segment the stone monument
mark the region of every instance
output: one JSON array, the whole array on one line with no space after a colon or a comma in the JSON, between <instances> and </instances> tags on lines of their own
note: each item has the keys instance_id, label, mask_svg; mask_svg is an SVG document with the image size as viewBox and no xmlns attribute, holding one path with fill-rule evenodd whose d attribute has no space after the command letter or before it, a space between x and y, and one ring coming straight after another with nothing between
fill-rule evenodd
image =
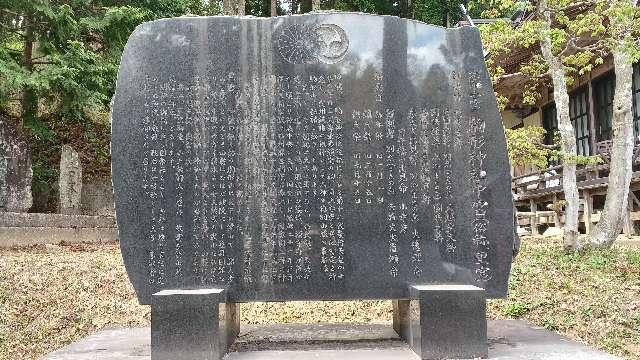
<instances>
[{"instance_id":1,"label":"stone monument","mask_svg":"<svg viewBox=\"0 0 640 360\"><path fill-rule=\"evenodd\" d=\"M487 357L485 298L506 297L513 247L514 228L509 169L502 126L484 59L477 28L447 29L389 16L330 12L278 18L188 17L160 20L140 25L131 36L123 55L113 104L112 153L116 211L123 258L140 303L152 305L152 359L220 359L239 330L237 303L252 301L394 299L394 327L422 358Z\"/></svg>"},{"instance_id":2,"label":"stone monument","mask_svg":"<svg viewBox=\"0 0 640 360\"><path fill-rule=\"evenodd\" d=\"M69 145L63 145L61 152L60 168L59 183L59 213L63 214L74 215L81 214L82 175L82 169L79 154Z\"/></svg>"},{"instance_id":3,"label":"stone monument","mask_svg":"<svg viewBox=\"0 0 640 360\"><path fill-rule=\"evenodd\" d=\"M0 211L5 212L26 212L32 207L32 200L31 185L33 172L32 172L30 152L28 144L18 125L10 118L0 114Z\"/></svg>"}]
</instances>

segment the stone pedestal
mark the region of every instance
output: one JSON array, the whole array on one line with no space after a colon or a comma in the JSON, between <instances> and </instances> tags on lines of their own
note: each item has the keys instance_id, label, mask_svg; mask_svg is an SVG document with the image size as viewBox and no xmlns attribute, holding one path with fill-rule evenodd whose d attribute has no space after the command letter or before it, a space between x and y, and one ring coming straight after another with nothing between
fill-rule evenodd
<instances>
[{"instance_id":1,"label":"stone pedestal","mask_svg":"<svg viewBox=\"0 0 640 360\"><path fill-rule=\"evenodd\" d=\"M393 305L393 328L411 347L415 353L422 359L476 358L486 358L488 355L485 293L483 289L469 285L418 285L410 287L410 300L394 300Z\"/></svg>"},{"instance_id":2,"label":"stone pedestal","mask_svg":"<svg viewBox=\"0 0 640 360\"><path fill-rule=\"evenodd\" d=\"M32 207L32 195L31 186L33 173L29 148L27 140L21 130L21 126L16 123L13 119L6 117L0 114L0 212L26 212Z\"/></svg>"},{"instance_id":3,"label":"stone pedestal","mask_svg":"<svg viewBox=\"0 0 640 360\"><path fill-rule=\"evenodd\" d=\"M234 303L226 303L226 289L216 288L212 289L186 290L163 290L152 295L151 330L151 360L173 360L177 359L186 360L220 360L239 333L239 305Z\"/></svg>"},{"instance_id":4,"label":"stone pedestal","mask_svg":"<svg viewBox=\"0 0 640 360\"><path fill-rule=\"evenodd\" d=\"M81 214L82 173L82 169L79 155L70 145L63 145L61 153L59 183L59 210L60 214L75 215Z\"/></svg>"}]
</instances>

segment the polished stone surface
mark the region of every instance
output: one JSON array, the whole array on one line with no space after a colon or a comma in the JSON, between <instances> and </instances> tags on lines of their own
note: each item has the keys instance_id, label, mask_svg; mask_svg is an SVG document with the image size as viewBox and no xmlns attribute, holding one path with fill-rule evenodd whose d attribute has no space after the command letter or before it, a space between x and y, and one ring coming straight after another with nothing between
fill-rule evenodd
<instances>
[{"instance_id":1,"label":"polished stone surface","mask_svg":"<svg viewBox=\"0 0 640 360\"><path fill-rule=\"evenodd\" d=\"M153 360L218 360L222 358L239 333L239 304L226 303L226 294L224 289L200 289L190 290L172 289L158 292L152 295L151 318L151 351Z\"/></svg>"},{"instance_id":2,"label":"polished stone surface","mask_svg":"<svg viewBox=\"0 0 640 360\"><path fill-rule=\"evenodd\" d=\"M506 295L513 247L513 216L509 169L502 125L484 59L477 28L446 29L396 17L331 12L278 18L188 17L160 20L140 25L130 38L123 55L113 106L112 159L117 218L125 266L142 304L150 304L152 293L169 288L228 287L230 301L313 299L408 298L408 284L441 283L471 284L486 288L489 298Z\"/></svg>"},{"instance_id":3,"label":"polished stone surface","mask_svg":"<svg viewBox=\"0 0 640 360\"><path fill-rule=\"evenodd\" d=\"M282 359L295 360L414 360L418 359L406 343L400 340L393 330L390 324L295 324L289 325L275 324L273 325L243 325L241 333L225 360L278 360ZM541 328L532 327L524 321L514 320L488 321L489 359L500 360L621 360L621 358L609 355ZM150 332L149 328L103 330L80 341L46 356L43 360L150 360Z\"/></svg>"},{"instance_id":4,"label":"polished stone surface","mask_svg":"<svg viewBox=\"0 0 640 360\"><path fill-rule=\"evenodd\" d=\"M410 290L411 300L394 300L394 315L393 328L411 347L422 359L469 358L487 358L487 330L485 293L483 289L470 285L428 285L426 286L412 286Z\"/></svg>"}]
</instances>

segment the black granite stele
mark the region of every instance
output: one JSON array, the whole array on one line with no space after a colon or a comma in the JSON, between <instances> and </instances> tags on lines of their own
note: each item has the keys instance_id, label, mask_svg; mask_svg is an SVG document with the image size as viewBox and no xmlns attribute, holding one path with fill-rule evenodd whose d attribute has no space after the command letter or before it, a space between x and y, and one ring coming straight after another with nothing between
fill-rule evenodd
<instances>
[{"instance_id":1,"label":"black granite stele","mask_svg":"<svg viewBox=\"0 0 640 360\"><path fill-rule=\"evenodd\" d=\"M112 159L118 227L126 267L141 302L149 305L152 293L165 289L226 287L231 301L318 299L407 298L408 284L459 283L481 286L490 298L505 296L512 254L513 222L509 169L500 117L484 62L478 31L470 27L447 29L393 17L346 13L323 13L279 18L189 17L160 20L140 25L130 37L122 59L113 106Z\"/></svg>"},{"instance_id":2,"label":"black granite stele","mask_svg":"<svg viewBox=\"0 0 640 360\"><path fill-rule=\"evenodd\" d=\"M512 256L514 228L509 169L502 125L484 59L478 30L471 27L447 29L389 16L330 12L277 18L189 17L160 20L140 25L130 37L123 55L113 105L112 140L113 181L121 248L127 271L142 305L155 303L153 293L174 289L225 289L226 302L260 301L375 299L410 299L411 285L472 285L483 289L487 297L505 297Z\"/></svg>"}]
</instances>

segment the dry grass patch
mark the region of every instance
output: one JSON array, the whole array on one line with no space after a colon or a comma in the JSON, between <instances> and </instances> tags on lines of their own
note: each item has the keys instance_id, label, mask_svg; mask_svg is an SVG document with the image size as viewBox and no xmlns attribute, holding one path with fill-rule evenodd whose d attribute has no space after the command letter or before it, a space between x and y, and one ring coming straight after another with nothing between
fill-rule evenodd
<instances>
[{"instance_id":1,"label":"dry grass patch","mask_svg":"<svg viewBox=\"0 0 640 360\"><path fill-rule=\"evenodd\" d=\"M0 251L0 359L34 359L102 328L110 326L145 326L149 320L149 308L138 305L122 263L118 246L111 245L99 247L63 247L61 251L51 252L35 249L24 251Z\"/></svg>"},{"instance_id":2,"label":"dry grass patch","mask_svg":"<svg viewBox=\"0 0 640 360\"><path fill-rule=\"evenodd\" d=\"M139 305L126 275L118 247L113 245L64 247L54 250L41 248L7 251L0 251L0 359L36 359L47 353L105 327L122 326L146 326L149 322L149 307ZM604 350L633 359L640 359L640 250L620 249L565 255L556 242L546 243L525 239L522 251L514 266L509 299L489 301L489 309L491 318L522 318ZM378 322L391 320L391 306L389 301L366 301L362 302L299 302L242 304L242 323L305 322Z\"/></svg>"},{"instance_id":3,"label":"dry grass patch","mask_svg":"<svg viewBox=\"0 0 640 360\"><path fill-rule=\"evenodd\" d=\"M560 239L539 239L525 238L521 252L514 264L510 280L510 292L508 300L496 300L489 303L491 317L497 318L523 318L535 324L614 354L630 359L640 359L640 249L631 249L616 247L606 250L592 250L582 253L565 254L561 249Z\"/></svg>"}]
</instances>

